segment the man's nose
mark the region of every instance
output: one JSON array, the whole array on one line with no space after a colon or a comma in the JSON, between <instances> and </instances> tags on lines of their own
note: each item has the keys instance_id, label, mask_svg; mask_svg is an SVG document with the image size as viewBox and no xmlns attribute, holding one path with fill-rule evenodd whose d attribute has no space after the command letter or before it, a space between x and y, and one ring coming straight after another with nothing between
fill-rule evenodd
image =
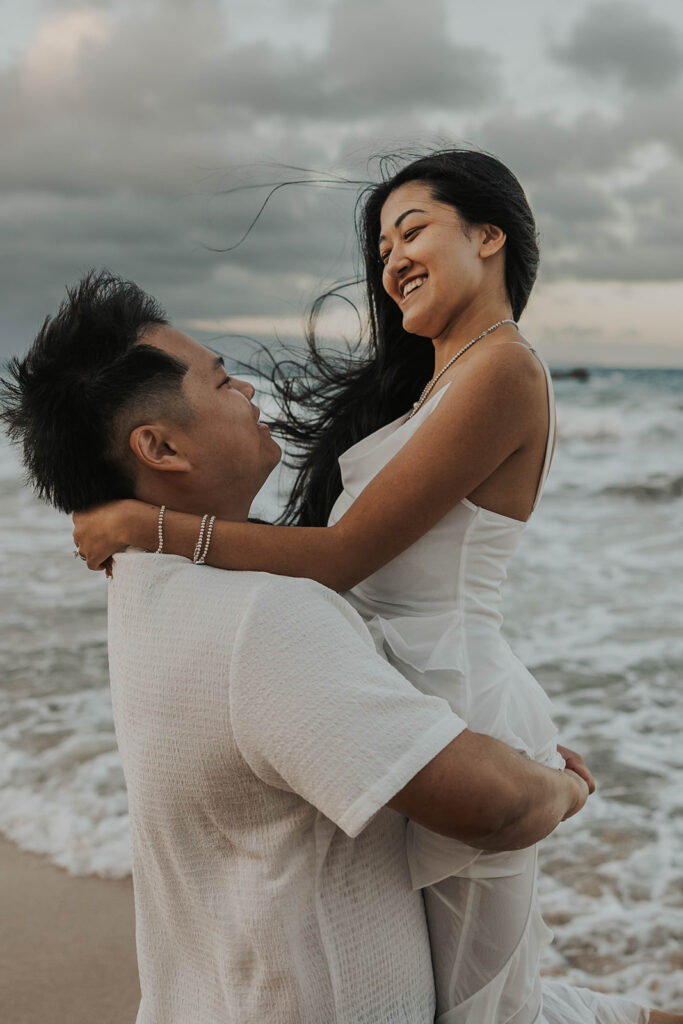
<instances>
[{"instance_id":1,"label":"man's nose","mask_svg":"<svg viewBox=\"0 0 683 1024\"><path fill-rule=\"evenodd\" d=\"M249 382L242 380L237 380L233 379L233 385L245 395L249 401L252 399L255 393L255 386Z\"/></svg>"}]
</instances>

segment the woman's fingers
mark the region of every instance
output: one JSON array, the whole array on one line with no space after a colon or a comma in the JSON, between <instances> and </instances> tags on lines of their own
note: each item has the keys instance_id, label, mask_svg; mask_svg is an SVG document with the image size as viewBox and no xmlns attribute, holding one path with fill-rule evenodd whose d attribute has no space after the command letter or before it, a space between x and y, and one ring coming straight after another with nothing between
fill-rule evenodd
<instances>
[{"instance_id":1,"label":"woman's fingers","mask_svg":"<svg viewBox=\"0 0 683 1024\"><path fill-rule=\"evenodd\" d=\"M564 759L566 763L566 767L580 776L586 783L591 794L595 792L596 788L595 780L580 754L570 749L558 744L557 749Z\"/></svg>"},{"instance_id":2,"label":"woman's fingers","mask_svg":"<svg viewBox=\"0 0 683 1024\"><path fill-rule=\"evenodd\" d=\"M106 571L107 565L111 566L111 556L126 545L119 541L116 535L116 503L111 503L90 509L76 512L71 516L74 524L73 536L74 542L80 554L85 560L89 569L97 571Z\"/></svg>"}]
</instances>

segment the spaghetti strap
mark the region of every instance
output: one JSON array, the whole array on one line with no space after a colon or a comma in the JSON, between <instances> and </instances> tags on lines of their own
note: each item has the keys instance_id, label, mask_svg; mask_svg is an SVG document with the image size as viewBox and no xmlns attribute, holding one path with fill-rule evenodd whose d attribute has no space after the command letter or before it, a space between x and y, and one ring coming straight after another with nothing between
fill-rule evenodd
<instances>
[{"instance_id":1,"label":"spaghetti strap","mask_svg":"<svg viewBox=\"0 0 683 1024\"><path fill-rule=\"evenodd\" d=\"M531 350L543 367L546 376L549 418L549 426L545 457L533 506L532 511L536 508L541 496L549 472L554 450L556 434L556 409L553 385L550 370L546 362L533 347Z\"/></svg>"}]
</instances>

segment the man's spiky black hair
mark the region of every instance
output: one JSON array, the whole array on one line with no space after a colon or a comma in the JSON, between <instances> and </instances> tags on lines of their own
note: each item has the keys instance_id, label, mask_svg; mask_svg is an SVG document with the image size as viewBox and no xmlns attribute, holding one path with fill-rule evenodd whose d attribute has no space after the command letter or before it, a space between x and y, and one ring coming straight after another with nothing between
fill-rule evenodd
<instances>
[{"instance_id":1,"label":"man's spiky black hair","mask_svg":"<svg viewBox=\"0 0 683 1024\"><path fill-rule=\"evenodd\" d=\"M169 323L160 305L133 283L106 271L90 272L70 290L54 317L47 317L25 358L14 357L7 365L7 376L0 379L0 417L11 440L21 446L28 476L39 496L67 513L110 500L133 496L134 481L124 454L116 449L115 422L131 404L180 396L187 367L155 346L140 343L147 329Z\"/></svg>"}]
</instances>

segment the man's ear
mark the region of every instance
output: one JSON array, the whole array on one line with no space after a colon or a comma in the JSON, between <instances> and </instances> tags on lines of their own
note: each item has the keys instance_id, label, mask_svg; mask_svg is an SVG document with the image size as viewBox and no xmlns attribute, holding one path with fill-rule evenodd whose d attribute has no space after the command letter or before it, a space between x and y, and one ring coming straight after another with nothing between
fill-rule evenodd
<instances>
[{"instance_id":1,"label":"man's ear","mask_svg":"<svg viewBox=\"0 0 683 1024\"><path fill-rule=\"evenodd\" d=\"M496 225L484 224L481 230L480 256L484 258L490 257L502 249L506 240L506 233Z\"/></svg>"},{"instance_id":2,"label":"man's ear","mask_svg":"<svg viewBox=\"0 0 683 1024\"><path fill-rule=\"evenodd\" d=\"M191 465L187 458L180 454L172 436L164 427L158 424L137 426L130 434L129 443L132 452L140 464L148 469L159 471L182 472L187 472L191 470Z\"/></svg>"}]
</instances>

